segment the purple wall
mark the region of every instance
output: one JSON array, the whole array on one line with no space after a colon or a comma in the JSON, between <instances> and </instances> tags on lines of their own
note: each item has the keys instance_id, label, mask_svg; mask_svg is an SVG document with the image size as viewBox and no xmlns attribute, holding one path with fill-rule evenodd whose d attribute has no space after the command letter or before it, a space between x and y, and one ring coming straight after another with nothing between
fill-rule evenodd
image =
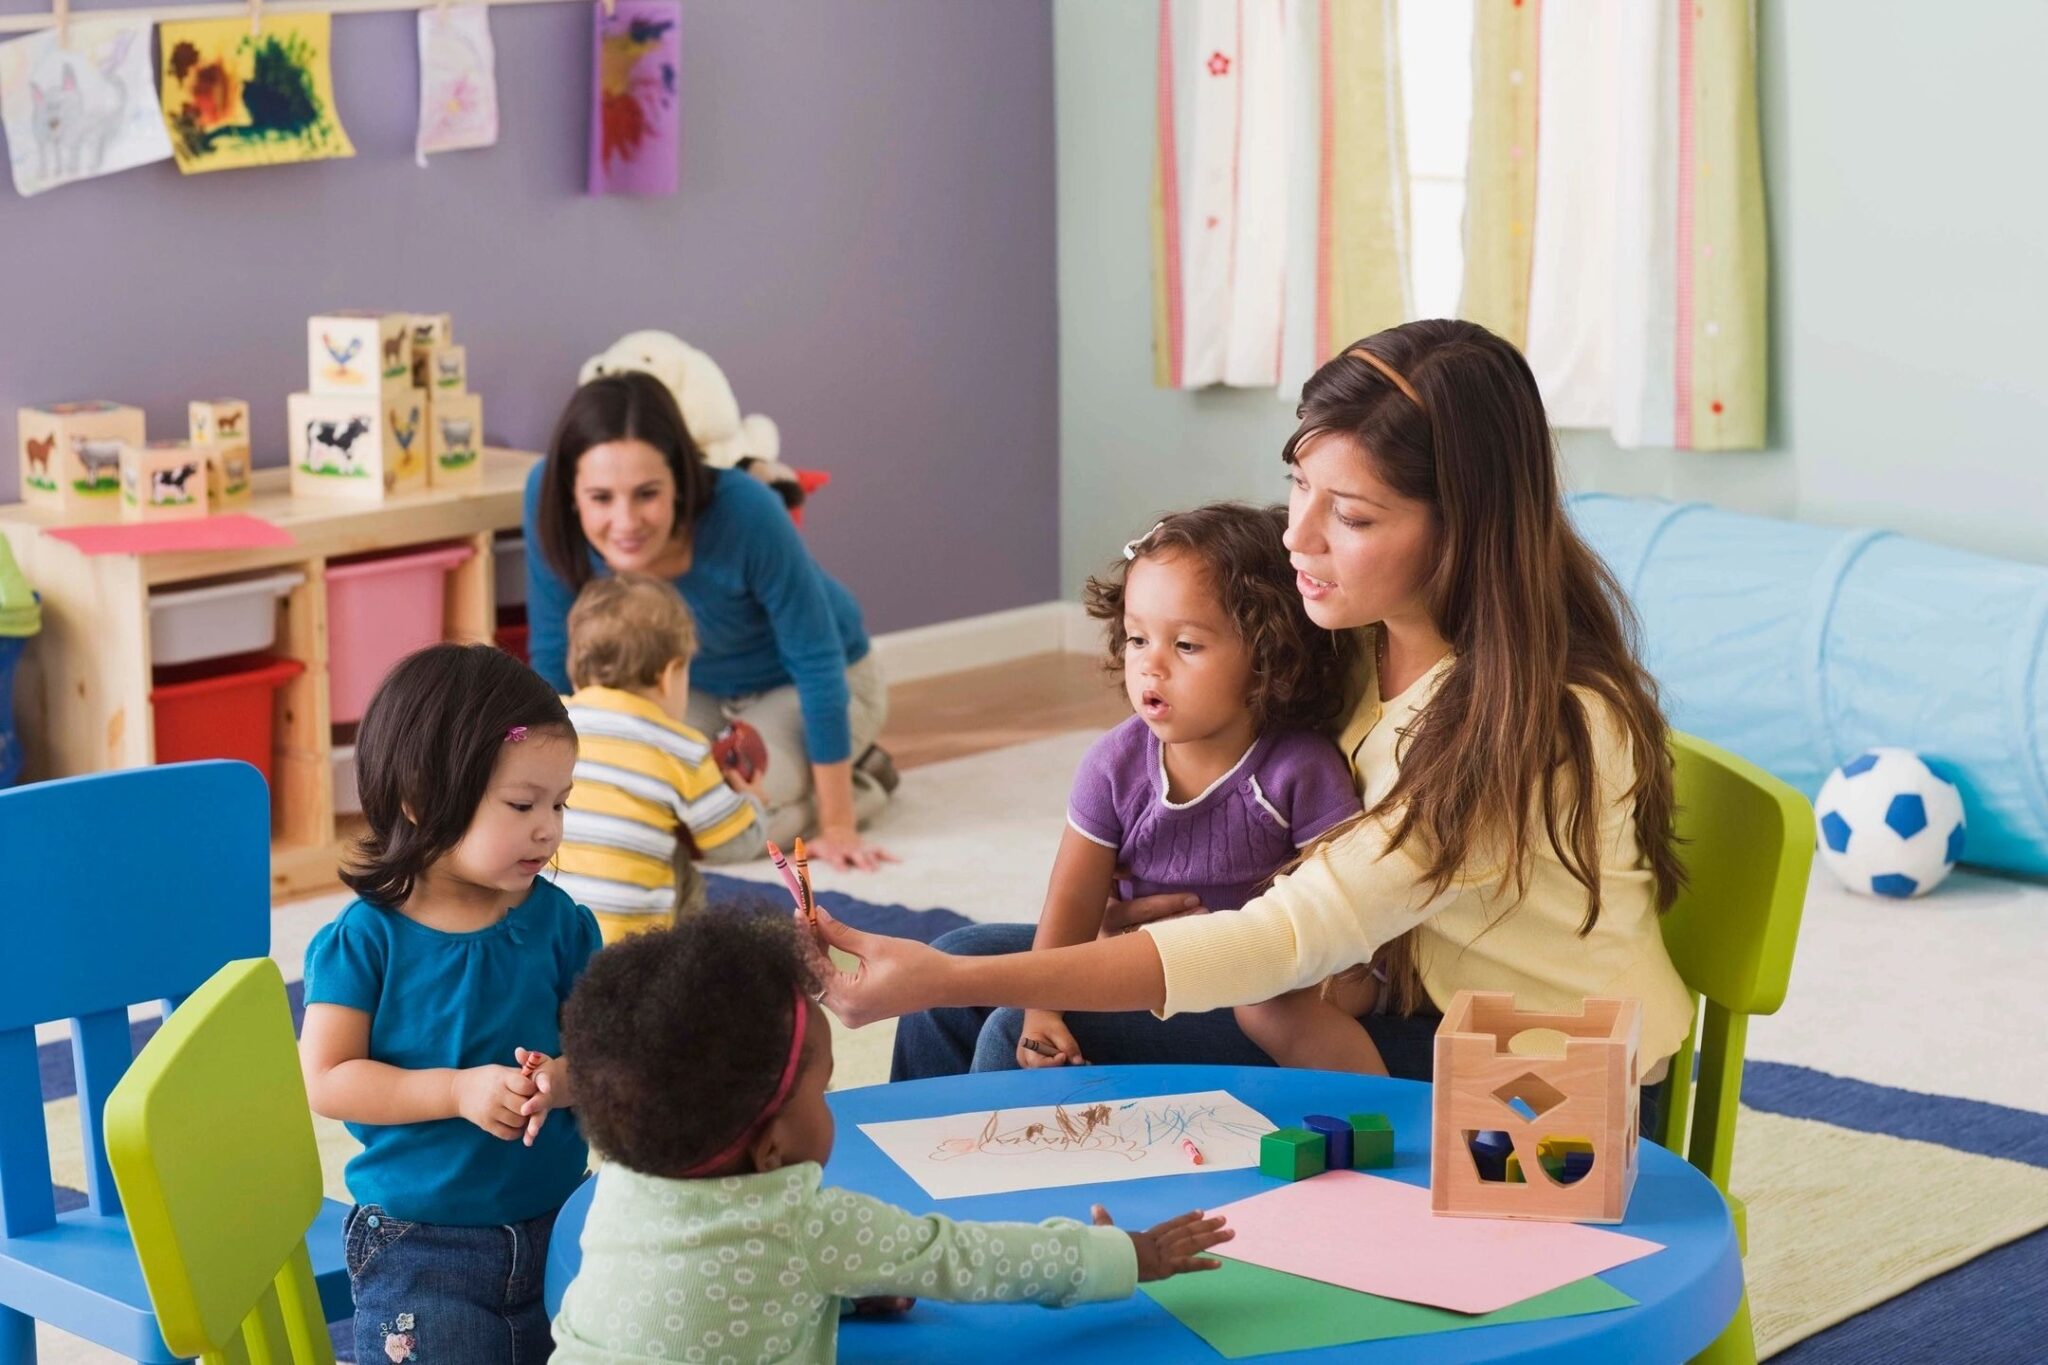
<instances>
[{"instance_id":1,"label":"purple wall","mask_svg":"<svg viewBox=\"0 0 2048 1365\"><path fill-rule=\"evenodd\" d=\"M682 191L668 200L584 197L591 12L575 3L492 11L504 119L498 147L411 164L418 68L411 13L335 18L336 103L359 153L352 161L182 177L167 162L23 200L0 186L0 502L15 499L13 411L25 403L100 396L144 405L153 435L183 435L186 399L222 393L251 400L258 465L282 463L284 394L305 386L304 317L328 307L378 307L453 312L493 443L539 448L584 359L629 329L673 330L719 359L744 408L779 421L786 459L833 472L807 524L813 550L862 599L871 629L890 630L1057 596L1057 426L1051 17L1045 0L684 0Z\"/></svg>"}]
</instances>

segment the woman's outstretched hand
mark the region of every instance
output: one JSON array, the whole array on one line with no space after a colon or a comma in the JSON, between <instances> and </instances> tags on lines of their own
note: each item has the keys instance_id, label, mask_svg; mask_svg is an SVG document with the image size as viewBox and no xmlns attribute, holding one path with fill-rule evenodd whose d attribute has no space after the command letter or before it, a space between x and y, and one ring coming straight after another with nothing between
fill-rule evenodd
<instances>
[{"instance_id":1,"label":"woman's outstretched hand","mask_svg":"<svg viewBox=\"0 0 2048 1365\"><path fill-rule=\"evenodd\" d=\"M819 1000L846 1025L853 1028L927 1008L939 1001L938 988L954 964L949 955L913 940L866 932L845 926L820 906L816 911L816 935L811 935L805 915L797 913L800 935L812 956L812 966L823 989ZM842 971L825 953L826 948L837 949L858 959L855 971Z\"/></svg>"},{"instance_id":2,"label":"woman's outstretched hand","mask_svg":"<svg viewBox=\"0 0 2048 1365\"><path fill-rule=\"evenodd\" d=\"M850 829L843 831L823 831L808 842L808 855L814 861L828 864L840 870L877 871L883 864L900 861L893 853L877 844L863 840L856 831Z\"/></svg>"}]
</instances>

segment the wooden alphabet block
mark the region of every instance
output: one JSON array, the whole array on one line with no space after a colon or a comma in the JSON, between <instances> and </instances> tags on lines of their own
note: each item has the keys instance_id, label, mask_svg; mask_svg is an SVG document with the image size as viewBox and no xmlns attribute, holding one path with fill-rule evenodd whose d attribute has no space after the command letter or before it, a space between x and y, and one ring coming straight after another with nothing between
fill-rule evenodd
<instances>
[{"instance_id":1,"label":"wooden alphabet block","mask_svg":"<svg viewBox=\"0 0 2048 1365\"><path fill-rule=\"evenodd\" d=\"M112 521L120 518L121 449L127 445L141 446L145 439L144 413L139 408L107 401L85 401L20 408L18 415L20 493L23 503L48 508L69 522Z\"/></svg>"},{"instance_id":2,"label":"wooden alphabet block","mask_svg":"<svg viewBox=\"0 0 2048 1365\"><path fill-rule=\"evenodd\" d=\"M250 444L249 407L245 401L234 399L192 400L188 405L189 437L193 444L229 446Z\"/></svg>"},{"instance_id":3,"label":"wooden alphabet block","mask_svg":"<svg viewBox=\"0 0 2048 1365\"><path fill-rule=\"evenodd\" d=\"M308 323L309 392L318 395L388 398L393 392L412 389L412 315L403 313L339 312L313 316Z\"/></svg>"},{"instance_id":4,"label":"wooden alphabet block","mask_svg":"<svg viewBox=\"0 0 2048 1365\"><path fill-rule=\"evenodd\" d=\"M291 488L294 496L335 497L374 501L422 489L426 480L427 405L421 392L407 387L384 398L293 393L288 399L288 432L291 455Z\"/></svg>"},{"instance_id":5,"label":"wooden alphabet block","mask_svg":"<svg viewBox=\"0 0 2048 1365\"><path fill-rule=\"evenodd\" d=\"M475 394L462 393L450 395L434 395L429 404L428 460L429 484L434 487L474 487L480 485L482 465L480 455L483 445L483 419L481 397Z\"/></svg>"},{"instance_id":6,"label":"wooden alphabet block","mask_svg":"<svg viewBox=\"0 0 2048 1365\"><path fill-rule=\"evenodd\" d=\"M209 513L205 469L208 448L185 441L160 440L143 445L124 445L120 457L121 513L124 520L137 521L173 520L203 517Z\"/></svg>"}]
</instances>

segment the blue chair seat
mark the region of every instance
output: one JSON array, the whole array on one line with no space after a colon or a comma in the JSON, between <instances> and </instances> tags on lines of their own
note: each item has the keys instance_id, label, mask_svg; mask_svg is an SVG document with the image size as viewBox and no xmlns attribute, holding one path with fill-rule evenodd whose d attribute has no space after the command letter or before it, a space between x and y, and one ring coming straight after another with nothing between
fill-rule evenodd
<instances>
[{"instance_id":1,"label":"blue chair seat","mask_svg":"<svg viewBox=\"0 0 2048 1365\"><path fill-rule=\"evenodd\" d=\"M185 1358L172 1354L161 1338L125 1220L80 1210L57 1215L55 1226L22 1236L0 1239L0 1301L34 1302L39 1320L147 1365L174 1365ZM352 1316L353 1304L343 1253L343 1228L349 1206L327 1199L308 1234L308 1246L327 1321L341 1321Z\"/></svg>"}]
</instances>

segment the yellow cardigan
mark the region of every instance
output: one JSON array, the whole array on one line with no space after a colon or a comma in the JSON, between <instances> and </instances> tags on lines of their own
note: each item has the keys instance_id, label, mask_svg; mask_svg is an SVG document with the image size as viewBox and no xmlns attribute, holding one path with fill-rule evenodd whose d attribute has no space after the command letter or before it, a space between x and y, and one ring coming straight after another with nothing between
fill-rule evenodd
<instances>
[{"instance_id":1,"label":"yellow cardigan","mask_svg":"<svg viewBox=\"0 0 2048 1365\"><path fill-rule=\"evenodd\" d=\"M1585 996L1632 996L1643 1004L1642 1053L1645 1063L1670 1056L1685 1042L1694 1004L1665 951L1655 908L1653 880L1639 849L1628 790L1636 772L1628 741L1605 702L1580 689L1593 740L1600 809L1602 911L1595 929L1580 937L1588 896L1546 842L1535 839L1523 895L1511 904L1512 882L1494 869L1475 868L1432 897L1422 884L1422 867L1408 846L1389 850L1386 825L1368 818L1316 850L1296 869L1236 912L1186 917L1147 925L1163 963L1167 998L1161 1016L1265 1000L1369 959L1377 949L1414 927L1422 985L1439 1010L1461 989L1512 991L1523 1008L1574 1011ZM1340 740L1368 809L1390 789L1398 772L1401 736L1430 699L1449 666L1448 656L1401 694L1383 703L1369 663L1363 695Z\"/></svg>"}]
</instances>

